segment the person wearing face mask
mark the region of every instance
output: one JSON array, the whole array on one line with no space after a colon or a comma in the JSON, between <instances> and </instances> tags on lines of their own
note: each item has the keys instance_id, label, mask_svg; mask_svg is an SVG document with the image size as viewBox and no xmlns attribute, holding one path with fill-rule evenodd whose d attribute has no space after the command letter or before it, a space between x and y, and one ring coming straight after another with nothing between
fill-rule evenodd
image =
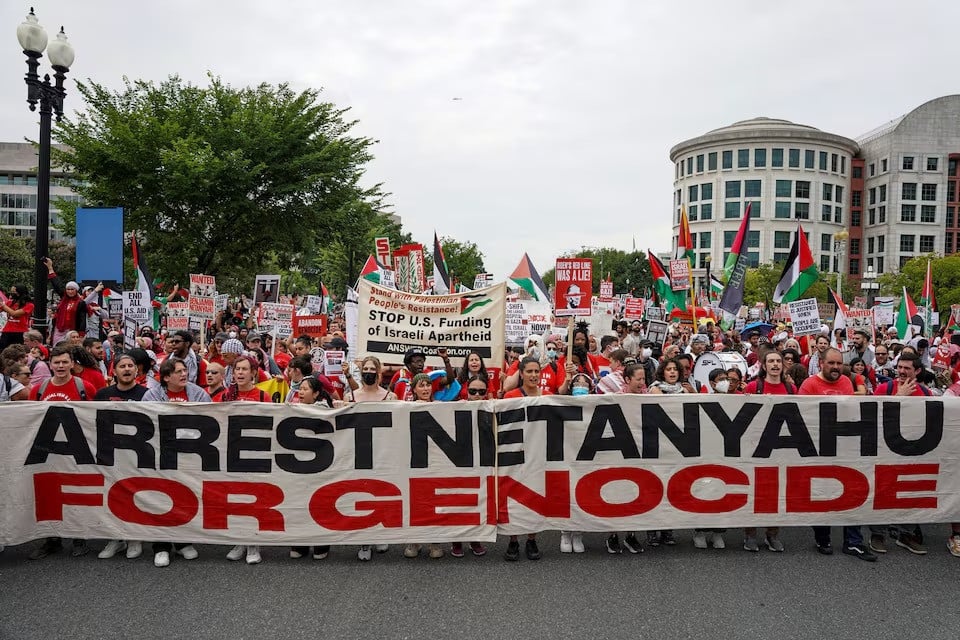
<instances>
[{"instance_id":1,"label":"person wearing face mask","mask_svg":"<svg viewBox=\"0 0 960 640\"><path fill-rule=\"evenodd\" d=\"M558 364L559 351L557 343L550 339L546 344L545 352L535 357L530 353L523 359L532 358L537 360L540 365L540 388L553 394L558 394L565 378L565 374ZM522 385L522 377L520 373L520 365L522 361L517 361L506 372L502 388L504 395ZM539 340L540 336L530 336L527 341L528 345L534 337Z\"/></svg>"},{"instance_id":2,"label":"person wearing face mask","mask_svg":"<svg viewBox=\"0 0 960 640\"><path fill-rule=\"evenodd\" d=\"M710 371L708 375L708 380L710 387L714 393L722 394L726 394L729 392L730 382L726 370L718 367Z\"/></svg>"}]
</instances>

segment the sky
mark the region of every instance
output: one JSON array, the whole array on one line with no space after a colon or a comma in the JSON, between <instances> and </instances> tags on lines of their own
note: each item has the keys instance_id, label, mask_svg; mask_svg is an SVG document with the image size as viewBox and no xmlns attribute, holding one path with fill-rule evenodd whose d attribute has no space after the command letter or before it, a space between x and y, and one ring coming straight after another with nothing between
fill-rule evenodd
<instances>
[{"instance_id":1,"label":"sky","mask_svg":"<svg viewBox=\"0 0 960 640\"><path fill-rule=\"evenodd\" d=\"M173 74L200 85L210 72L233 86L288 82L294 89L321 88L323 98L349 110L358 123L353 133L377 140L365 180L383 184L393 211L416 240L432 246L433 232L476 243L497 280L508 276L526 251L542 274L553 266L556 257L586 247L666 251L670 248L673 169L668 150L676 143L740 120L761 116L785 119L854 138L932 99L958 92L956 36L960 3L918 0L907 5L889 0L788 3L691 1L675 3L598 0L592 2L503 0L471 1L258 2L247 0L155 3L106 0L49 0L35 5L37 17L51 36L63 25L77 55L69 76L120 89L124 77L159 81ZM30 5L4 2L0 18L8 26L8 54L0 58L0 141L37 138L37 116L27 111L25 86L17 81L27 69L14 36ZM84 109L76 91L68 91L66 111Z\"/></svg>"}]
</instances>

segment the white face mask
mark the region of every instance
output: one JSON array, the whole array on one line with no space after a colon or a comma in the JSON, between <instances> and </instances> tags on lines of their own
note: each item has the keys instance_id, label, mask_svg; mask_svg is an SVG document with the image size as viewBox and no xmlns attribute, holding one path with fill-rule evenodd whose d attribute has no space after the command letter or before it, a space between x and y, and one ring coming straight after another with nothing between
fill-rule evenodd
<instances>
[{"instance_id":1,"label":"white face mask","mask_svg":"<svg viewBox=\"0 0 960 640\"><path fill-rule=\"evenodd\" d=\"M652 355L652 349L648 348L644 348L643 350L642 348L642 355L643 359L647 359L651 357Z\"/></svg>"},{"instance_id":2,"label":"white face mask","mask_svg":"<svg viewBox=\"0 0 960 640\"><path fill-rule=\"evenodd\" d=\"M729 390L729 384L730 386L729 380L723 380L716 383L715 388L716 392L721 393L727 393Z\"/></svg>"}]
</instances>

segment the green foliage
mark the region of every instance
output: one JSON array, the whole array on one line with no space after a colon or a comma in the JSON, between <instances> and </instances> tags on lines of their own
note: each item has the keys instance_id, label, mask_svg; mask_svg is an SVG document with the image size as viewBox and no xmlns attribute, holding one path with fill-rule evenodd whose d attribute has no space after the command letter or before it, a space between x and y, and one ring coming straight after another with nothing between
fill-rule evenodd
<instances>
[{"instance_id":1,"label":"green foliage","mask_svg":"<svg viewBox=\"0 0 960 640\"><path fill-rule=\"evenodd\" d=\"M37 266L46 271L42 265L38 265L35 259L35 242L33 238L14 237L8 230L0 230L0 286L7 290L11 285L19 283L27 287L34 294L34 283ZM68 243L56 241L48 244L48 255L53 261L55 269L65 282L75 277L75 247Z\"/></svg>"},{"instance_id":2,"label":"green foliage","mask_svg":"<svg viewBox=\"0 0 960 640\"><path fill-rule=\"evenodd\" d=\"M744 285L744 305L753 306L758 302L762 302L769 308L775 306L772 300L773 293L780 280L784 266L784 262L774 264L763 264L756 268L748 269ZM806 298L814 298L822 302L828 302L829 286L835 285L835 275L829 274L819 274L819 279L801 297Z\"/></svg>"},{"instance_id":3,"label":"green foliage","mask_svg":"<svg viewBox=\"0 0 960 640\"><path fill-rule=\"evenodd\" d=\"M599 282L606 279L608 272L614 284L614 290L616 294L631 292L640 297L648 287L652 289L653 282L646 253L641 251L628 252L612 248L599 248L568 252L561 257L580 257L593 259L593 293L599 295ZM544 282L549 288L555 284L555 267L541 274Z\"/></svg>"},{"instance_id":4,"label":"green foliage","mask_svg":"<svg viewBox=\"0 0 960 640\"><path fill-rule=\"evenodd\" d=\"M931 254L916 257L910 260L896 273L886 273L879 275L880 294L901 297L904 286L917 305L919 305L926 273L927 261L931 260L931 271L935 296L938 310L947 311L952 304L960 304L960 255L942 256Z\"/></svg>"},{"instance_id":5,"label":"green foliage","mask_svg":"<svg viewBox=\"0 0 960 640\"><path fill-rule=\"evenodd\" d=\"M345 119L346 110L320 100L316 89L296 93L286 85L234 89L211 76L207 87L194 86L174 76L162 82L130 81L117 93L91 81L77 84L89 110L60 125L55 135L66 149L55 149L55 160L79 179L76 189L85 201L124 207L126 231L135 231L154 276L167 282L185 282L188 273L207 273L246 284L272 259L281 269L315 274L313 257L340 243L346 253L344 281L355 260L353 247L371 234L353 215L370 222L368 211L380 209L380 185L367 189L358 186L374 140L348 135L355 123ZM71 208L63 207L63 231L73 234L76 217Z\"/></svg>"}]
</instances>

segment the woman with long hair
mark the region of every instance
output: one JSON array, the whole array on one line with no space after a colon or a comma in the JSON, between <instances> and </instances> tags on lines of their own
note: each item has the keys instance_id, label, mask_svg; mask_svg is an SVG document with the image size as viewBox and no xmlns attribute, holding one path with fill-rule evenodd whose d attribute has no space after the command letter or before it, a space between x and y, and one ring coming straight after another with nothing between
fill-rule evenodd
<instances>
[{"instance_id":1,"label":"woman with long hair","mask_svg":"<svg viewBox=\"0 0 960 640\"><path fill-rule=\"evenodd\" d=\"M30 321L34 308L34 304L30 296L29 290L23 284L15 284L10 288L7 301L0 301L0 311L7 313L7 321L0 334L0 351L12 344L23 344L23 335L30 327Z\"/></svg>"},{"instance_id":2,"label":"woman with long hair","mask_svg":"<svg viewBox=\"0 0 960 640\"><path fill-rule=\"evenodd\" d=\"M345 398L348 402L391 401L397 400L397 396L390 391L380 386L382 371L382 364L376 356L367 356L360 362L360 374L361 384L358 389L348 391Z\"/></svg>"},{"instance_id":3,"label":"woman with long hair","mask_svg":"<svg viewBox=\"0 0 960 640\"><path fill-rule=\"evenodd\" d=\"M411 385L413 393L413 402L420 403L427 403L433 401L433 384L429 375L425 373L418 373L411 379ZM440 544L434 543L427 544L429 557L433 559L443 558L444 552L443 548ZM403 554L406 558L415 558L420 554L421 544L406 544Z\"/></svg>"}]
</instances>

